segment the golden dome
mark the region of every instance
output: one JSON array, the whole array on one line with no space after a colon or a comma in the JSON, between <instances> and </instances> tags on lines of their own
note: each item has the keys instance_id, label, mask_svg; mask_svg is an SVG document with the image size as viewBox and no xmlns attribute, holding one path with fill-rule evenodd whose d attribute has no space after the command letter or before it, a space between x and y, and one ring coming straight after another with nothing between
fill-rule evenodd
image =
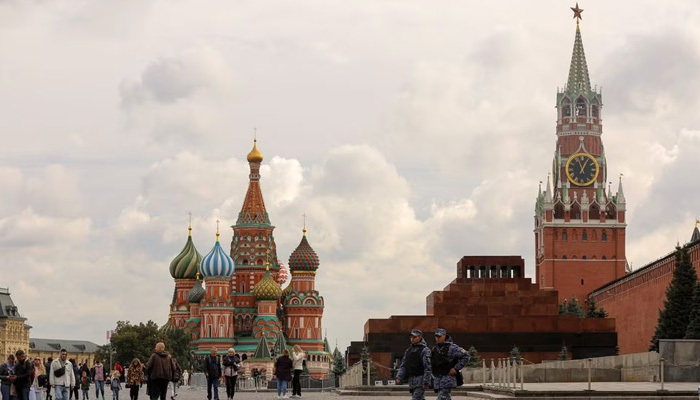
<instances>
[{"instance_id":1,"label":"golden dome","mask_svg":"<svg viewBox=\"0 0 700 400\"><path fill-rule=\"evenodd\" d=\"M256 144L257 140L255 138L254 140L254 144L253 148L249 154L247 156L247 161L250 162L254 162L258 163L262 162L263 158L263 156L261 152L257 149L257 145Z\"/></svg>"}]
</instances>

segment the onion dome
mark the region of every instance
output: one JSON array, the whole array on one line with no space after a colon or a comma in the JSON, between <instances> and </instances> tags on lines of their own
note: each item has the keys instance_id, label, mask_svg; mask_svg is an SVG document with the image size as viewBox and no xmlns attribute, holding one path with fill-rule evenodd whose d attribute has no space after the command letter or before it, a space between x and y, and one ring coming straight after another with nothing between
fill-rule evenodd
<instances>
[{"instance_id":1,"label":"onion dome","mask_svg":"<svg viewBox=\"0 0 700 400\"><path fill-rule=\"evenodd\" d=\"M269 264L268 264L265 275L257 284L253 290L253 293L257 300L278 300L281 294L281 288L279 284L274 280L270 274L269 268Z\"/></svg>"},{"instance_id":2,"label":"onion dome","mask_svg":"<svg viewBox=\"0 0 700 400\"><path fill-rule=\"evenodd\" d=\"M291 272L300 271L317 271L319 264L319 260L318 256L308 242L306 236L306 230L304 227L303 232L303 237L300 243L297 247L291 254L289 260L289 267Z\"/></svg>"},{"instance_id":3,"label":"onion dome","mask_svg":"<svg viewBox=\"0 0 700 400\"><path fill-rule=\"evenodd\" d=\"M263 157L262 153L258 150L256 143L258 142L255 138L253 148L247 156L247 161L250 162L259 163L263 161Z\"/></svg>"},{"instance_id":4,"label":"onion dome","mask_svg":"<svg viewBox=\"0 0 700 400\"><path fill-rule=\"evenodd\" d=\"M168 321L159 329L161 333L166 334L167 334L177 329L178 329L173 323L171 318L168 318Z\"/></svg>"},{"instance_id":5,"label":"onion dome","mask_svg":"<svg viewBox=\"0 0 700 400\"><path fill-rule=\"evenodd\" d=\"M234 263L232 259L222 248L219 241L218 222L217 223L216 242L212 250L205 256L203 258L200 265L200 269L203 277L232 277L234 270Z\"/></svg>"},{"instance_id":6,"label":"onion dome","mask_svg":"<svg viewBox=\"0 0 700 400\"><path fill-rule=\"evenodd\" d=\"M187 241L181 252L174 258L170 264L170 274L175 279L195 279L202 257L193 244L191 233L192 230L191 225L188 229L189 233Z\"/></svg>"},{"instance_id":7,"label":"onion dome","mask_svg":"<svg viewBox=\"0 0 700 400\"><path fill-rule=\"evenodd\" d=\"M278 260L278 263L280 267L277 277L277 282L281 285L283 285L287 280L289 276L289 272L287 267L280 261L282 260Z\"/></svg>"},{"instance_id":8,"label":"onion dome","mask_svg":"<svg viewBox=\"0 0 700 400\"><path fill-rule=\"evenodd\" d=\"M202 286L201 281L199 278L199 273L197 273L195 285L192 288L188 293L188 303L199 303L206 294L206 290Z\"/></svg>"}]
</instances>

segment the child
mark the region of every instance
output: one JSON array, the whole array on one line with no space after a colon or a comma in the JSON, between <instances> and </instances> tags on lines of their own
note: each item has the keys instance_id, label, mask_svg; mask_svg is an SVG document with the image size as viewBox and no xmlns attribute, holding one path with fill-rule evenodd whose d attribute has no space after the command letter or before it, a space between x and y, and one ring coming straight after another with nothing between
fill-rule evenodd
<instances>
[{"instance_id":1,"label":"child","mask_svg":"<svg viewBox=\"0 0 700 400\"><path fill-rule=\"evenodd\" d=\"M83 400L89 400L89 397L88 392L90 388L90 383L91 383L90 378L87 374L87 371L83 371L80 380L80 385L83 395Z\"/></svg>"},{"instance_id":2,"label":"child","mask_svg":"<svg viewBox=\"0 0 700 400\"><path fill-rule=\"evenodd\" d=\"M120 376L120 372L117 370L113 370L111 376L111 380L110 385L113 397L113 400L119 400L119 392L121 388Z\"/></svg>"}]
</instances>

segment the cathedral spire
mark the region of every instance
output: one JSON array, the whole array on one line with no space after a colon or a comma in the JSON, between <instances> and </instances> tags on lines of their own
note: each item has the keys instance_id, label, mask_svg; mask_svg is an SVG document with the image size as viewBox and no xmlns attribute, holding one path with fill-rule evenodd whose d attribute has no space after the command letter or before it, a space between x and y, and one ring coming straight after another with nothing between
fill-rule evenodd
<instances>
[{"instance_id":1,"label":"cathedral spire","mask_svg":"<svg viewBox=\"0 0 700 400\"><path fill-rule=\"evenodd\" d=\"M259 182L260 178L260 165L263 159L262 155L257 147L257 140L254 140L253 148L247 157L250 166L249 185L242 208L237 219L236 225L270 225L270 221L265 206Z\"/></svg>"},{"instance_id":2,"label":"cathedral spire","mask_svg":"<svg viewBox=\"0 0 700 400\"><path fill-rule=\"evenodd\" d=\"M567 85L567 90L570 92L578 93L582 92L587 93L591 91L591 87L589 74L579 25L582 9L579 8L577 3L575 8L571 8L574 12L574 18L576 18L577 22L574 46L571 61Z\"/></svg>"}]
</instances>

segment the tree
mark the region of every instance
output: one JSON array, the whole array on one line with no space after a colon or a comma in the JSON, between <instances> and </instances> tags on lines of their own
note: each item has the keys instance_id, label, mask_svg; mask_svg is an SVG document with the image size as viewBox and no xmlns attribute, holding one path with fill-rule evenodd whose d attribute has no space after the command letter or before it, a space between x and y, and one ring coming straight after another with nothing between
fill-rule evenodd
<instances>
[{"instance_id":1,"label":"tree","mask_svg":"<svg viewBox=\"0 0 700 400\"><path fill-rule=\"evenodd\" d=\"M162 339L166 346L166 348L173 358L176 358L180 366L184 369L190 369L192 360L189 347L191 339L189 335L183 330L179 328L168 330Z\"/></svg>"},{"instance_id":2,"label":"tree","mask_svg":"<svg viewBox=\"0 0 700 400\"><path fill-rule=\"evenodd\" d=\"M522 362L522 357L519 348L516 346L514 346L510 353L510 356L511 362L515 362L517 364L521 364Z\"/></svg>"},{"instance_id":3,"label":"tree","mask_svg":"<svg viewBox=\"0 0 700 400\"><path fill-rule=\"evenodd\" d=\"M476 350L474 346L471 346L468 351L469 355L469 361L467 364L468 367L479 367L481 363L481 360L477 350Z\"/></svg>"},{"instance_id":4,"label":"tree","mask_svg":"<svg viewBox=\"0 0 700 400\"><path fill-rule=\"evenodd\" d=\"M342 375L346 372L347 368L345 361L345 359L340 351L336 347L333 353L334 362L332 369L332 373L338 377Z\"/></svg>"},{"instance_id":5,"label":"tree","mask_svg":"<svg viewBox=\"0 0 700 400\"><path fill-rule=\"evenodd\" d=\"M565 344L563 344L561 351L557 358L558 361L564 361L568 360L568 352L567 348Z\"/></svg>"},{"instance_id":6,"label":"tree","mask_svg":"<svg viewBox=\"0 0 700 400\"><path fill-rule=\"evenodd\" d=\"M700 282L695 284L692 301L692 306L690 320L686 333L685 339L700 339Z\"/></svg>"},{"instance_id":7,"label":"tree","mask_svg":"<svg viewBox=\"0 0 700 400\"><path fill-rule=\"evenodd\" d=\"M694 289L698 279L695 269L693 268L687 248L677 245L675 256L675 267L672 280L666 291L666 297L663 310L660 310L657 326L652 341L650 348L651 351L658 351L658 339L683 339L686 335L690 321L692 306L692 302L688 300L693 298Z\"/></svg>"},{"instance_id":8,"label":"tree","mask_svg":"<svg viewBox=\"0 0 700 400\"><path fill-rule=\"evenodd\" d=\"M95 361L99 361L98 360L107 364L109 363L110 345L105 345L101 346L98 346L96 351L95 354Z\"/></svg>"},{"instance_id":9,"label":"tree","mask_svg":"<svg viewBox=\"0 0 700 400\"><path fill-rule=\"evenodd\" d=\"M135 357L144 362L148 359L153 352L156 343L162 339L161 334L159 333L157 324L150 320L145 324L131 325L130 321L118 321L115 329L110 341L114 352L114 362L118 361L123 365L128 365ZM166 350L171 350L166 347Z\"/></svg>"},{"instance_id":10,"label":"tree","mask_svg":"<svg viewBox=\"0 0 700 400\"><path fill-rule=\"evenodd\" d=\"M583 309L578 302L577 298L573 298L569 301L565 300L559 306L559 315L570 315L575 316L579 318L584 318L584 313Z\"/></svg>"},{"instance_id":11,"label":"tree","mask_svg":"<svg viewBox=\"0 0 700 400\"><path fill-rule=\"evenodd\" d=\"M603 308L597 309L596 306L595 300L592 296L590 299L588 311L587 310L586 317L589 318L606 318L608 315L607 310L606 312Z\"/></svg>"}]
</instances>

